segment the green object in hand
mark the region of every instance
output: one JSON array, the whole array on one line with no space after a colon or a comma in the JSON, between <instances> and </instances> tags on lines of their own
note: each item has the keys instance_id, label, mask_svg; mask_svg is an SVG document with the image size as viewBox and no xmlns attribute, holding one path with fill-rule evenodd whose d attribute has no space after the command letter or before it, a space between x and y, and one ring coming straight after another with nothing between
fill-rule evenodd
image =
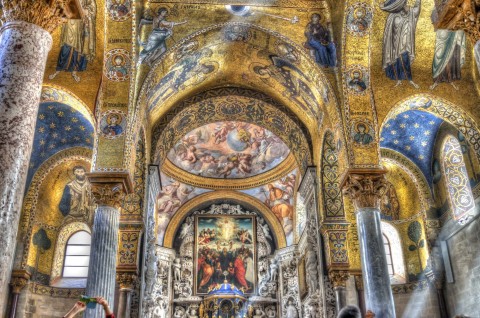
<instances>
[{"instance_id":1,"label":"green object in hand","mask_svg":"<svg viewBox=\"0 0 480 318\"><path fill-rule=\"evenodd\" d=\"M97 302L96 298L92 297L87 297L89 296L82 295L79 300L87 305L87 308L95 308L97 304Z\"/></svg>"}]
</instances>

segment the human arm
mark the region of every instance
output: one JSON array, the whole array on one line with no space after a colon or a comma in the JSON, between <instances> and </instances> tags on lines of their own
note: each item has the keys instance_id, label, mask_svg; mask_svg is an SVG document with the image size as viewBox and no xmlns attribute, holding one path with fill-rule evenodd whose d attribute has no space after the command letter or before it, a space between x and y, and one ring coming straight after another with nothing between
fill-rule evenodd
<instances>
[{"instance_id":1,"label":"human arm","mask_svg":"<svg viewBox=\"0 0 480 318\"><path fill-rule=\"evenodd\" d=\"M75 304L67 314L62 317L65 318L72 318L77 314L85 310L86 309L86 305L84 302L78 301Z\"/></svg>"},{"instance_id":2,"label":"human arm","mask_svg":"<svg viewBox=\"0 0 480 318\"><path fill-rule=\"evenodd\" d=\"M98 304L102 305L104 309L106 316L106 317L110 318L114 318L113 312L111 310L108 304L107 300L106 300L102 297L95 297Z\"/></svg>"}]
</instances>

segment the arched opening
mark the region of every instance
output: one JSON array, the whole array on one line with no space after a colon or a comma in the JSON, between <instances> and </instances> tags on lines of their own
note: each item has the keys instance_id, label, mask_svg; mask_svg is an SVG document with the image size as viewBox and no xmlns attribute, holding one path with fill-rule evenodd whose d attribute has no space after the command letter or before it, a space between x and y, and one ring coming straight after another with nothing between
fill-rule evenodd
<instances>
[{"instance_id":1,"label":"arched opening","mask_svg":"<svg viewBox=\"0 0 480 318\"><path fill-rule=\"evenodd\" d=\"M388 270L391 284L401 284L406 283L406 275L404 259L400 237L397 231L394 226L386 222L381 222L382 231L382 235L388 267Z\"/></svg>"},{"instance_id":2,"label":"arched opening","mask_svg":"<svg viewBox=\"0 0 480 318\"><path fill-rule=\"evenodd\" d=\"M443 147L443 167L445 178L445 185L447 189L449 201L453 218L460 222L464 221L468 216L473 214L475 206L474 198L472 193L460 143L455 137L450 136L446 138Z\"/></svg>"},{"instance_id":3,"label":"arched opening","mask_svg":"<svg viewBox=\"0 0 480 318\"><path fill-rule=\"evenodd\" d=\"M91 242L91 235L86 231L80 231L73 234L68 240L66 246L62 276L64 278L75 278L79 279L88 277L88 272L90 256Z\"/></svg>"}]
</instances>

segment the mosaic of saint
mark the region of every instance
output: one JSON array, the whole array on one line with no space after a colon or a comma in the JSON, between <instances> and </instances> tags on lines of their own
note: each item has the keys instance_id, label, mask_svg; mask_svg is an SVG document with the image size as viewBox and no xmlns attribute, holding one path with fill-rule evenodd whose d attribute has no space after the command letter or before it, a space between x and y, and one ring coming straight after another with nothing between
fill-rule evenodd
<instances>
[{"instance_id":1,"label":"mosaic of saint","mask_svg":"<svg viewBox=\"0 0 480 318\"><path fill-rule=\"evenodd\" d=\"M222 284L225 280L246 293L251 293L255 291L255 227L253 217L213 216L197 216L196 239L196 272L197 276L196 283L196 290L197 294L206 294L218 284Z\"/></svg>"},{"instance_id":2,"label":"mosaic of saint","mask_svg":"<svg viewBox=\"0 0 480 318\"><path fill-rule=\"evenodd\" d=\"M178 167L197 175L214 178L243 178L253 176L267 171L279 165L289 155L289 149L279 138L270 131L256 125L243 122L226 121L208 124L190 132L172 148L168 154L168 159Z\"/></svg>"}]
</instances>

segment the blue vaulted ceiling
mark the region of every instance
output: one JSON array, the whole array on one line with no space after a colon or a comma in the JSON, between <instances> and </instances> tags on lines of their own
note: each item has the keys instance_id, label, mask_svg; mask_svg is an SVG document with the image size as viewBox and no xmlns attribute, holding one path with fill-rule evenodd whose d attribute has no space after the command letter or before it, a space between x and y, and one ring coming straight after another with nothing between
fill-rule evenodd
<instances>
[{"instance_id":1,"label":"blue vaulted ceiling","mask_svg":"<svg viewBox=\"0 0 480 318\"><path fill-rule=\"evenodd\" d=\"M419 110L407 110L388 120L382 128L380 142L380 146L384 148L388 148L396 151L402 154L409 159L419 167L423 173L427 181L431 186L433 181L432 174L432 159L434 146L437 133L443 120L427 112Z\"/></svg>"},{"instance_id":2,"label":"blue vaulted ceiling","mask_svg":"<svg viewBox=\"0 0 480 318\"><path fill-rule=\"evenodd\" d=\"M41 102L39 108L36 125L32 153L27 178L27 188L30 183L37 169L49 158L60 151L73 147L81 147L92 148L93 143L94 129L91 122L82 114L70 106L59 102Z\"/></svg>"}]
</instances>

